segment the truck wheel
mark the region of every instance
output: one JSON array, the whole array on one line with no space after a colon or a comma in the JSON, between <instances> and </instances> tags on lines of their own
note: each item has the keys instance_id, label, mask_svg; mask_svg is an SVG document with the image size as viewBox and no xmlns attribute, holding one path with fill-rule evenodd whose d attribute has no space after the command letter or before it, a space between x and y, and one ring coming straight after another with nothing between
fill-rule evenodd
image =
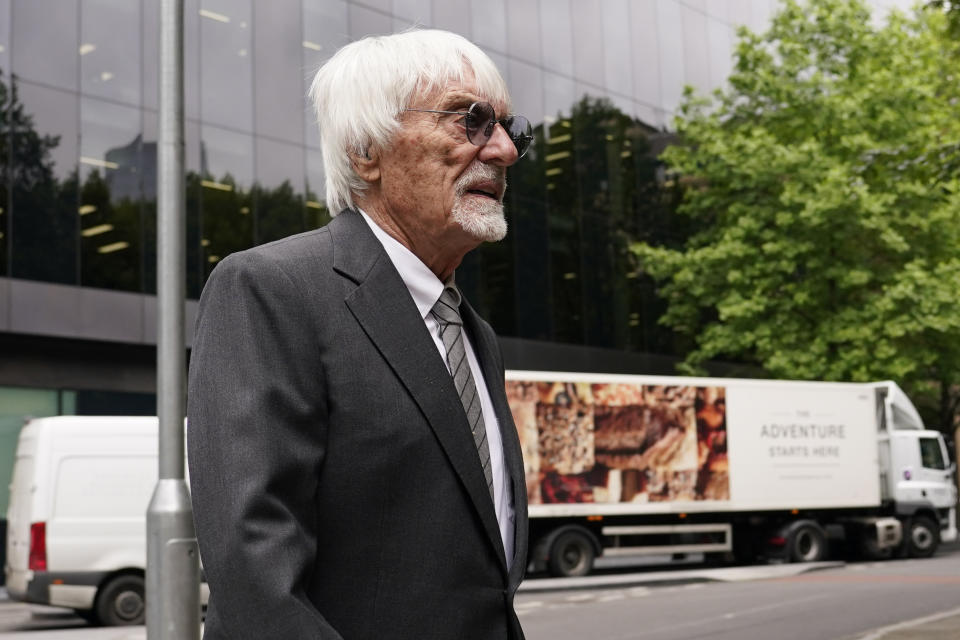
<instances>
[{"instance_id":1,"label":"truck wheel","mask_svg":"<svg viewBox=\"0 0 960 640\"><path fill-rule=\"evenodd\" d=\"M789 541L789 558L791 562L815 562L824 560L827 555L827 544L825 532L817 525L812 522L800 525L791 533Z\"/></svg>"},{"instance_id":2,"label":"truck wheel","mask_svg":"<svg viewBox=\"0 0 960 640\"><path fill-rule=\"evenodd\" d=\"M575 530L570 530L559 534L551 546L548 561L548 565L551 575L558 577L570 577L587 575L592 569L595 554L592 542L585 533Z\"/></svg>"},{"instance_id":3,"label":"truck wheel","mask_svg":"<svg viewBox=\"0 0 960 640\"><path fill-rule=\"evenodd\" d=\"M932 556L938 548L939 542L939 531L935 522L926 516L916 516L908 521L905 536L905 548L909 557L924 558Z\"/></svg>"},{"instance_id":4,"label":"truck wheel","mask_svg":"<svg viewBox=\"0 0 960 640\"><path fill-rule=\"evenodd\" d=\"M142 577L135 575L125 574L113 578L101 587L97 595L95 607L97 618L102 625L111 626L142 625L145 621L145 596L144 581Z\"/></svg>"}]
</instances>

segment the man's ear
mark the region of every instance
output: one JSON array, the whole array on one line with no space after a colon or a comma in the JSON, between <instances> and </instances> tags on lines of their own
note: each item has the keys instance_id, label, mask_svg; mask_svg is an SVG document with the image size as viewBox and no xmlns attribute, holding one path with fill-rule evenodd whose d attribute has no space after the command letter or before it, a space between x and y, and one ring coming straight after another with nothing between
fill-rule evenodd
<instances>
[{"instance_id":1,"label":"man's ear","mask_svg":"<svg viewBox=\"0 0 960 640\"><path fill-rule=\"evenodd\" d=\"M379 156L374 149L368 148L364 154L350 153L351 163L355 172L361 179L370 184L377 183L380 179L380 175Z\"/></svg>"}]
</instances>

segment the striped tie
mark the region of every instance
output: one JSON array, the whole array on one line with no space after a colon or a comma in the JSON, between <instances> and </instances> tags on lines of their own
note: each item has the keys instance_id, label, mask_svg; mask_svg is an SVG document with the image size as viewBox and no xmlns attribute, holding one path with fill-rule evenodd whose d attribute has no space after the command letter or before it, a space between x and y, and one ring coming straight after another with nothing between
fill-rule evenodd
<instances>
[{"instance_id":1,"label":"striped tie","mask_svg":"<svg viewBox=\"0 0 960 640\"><path fill-rule=\"evenodd\" d=\"M489 446L478 393L466 355L462 327L462 320L458 309L460 300L459 292L452 285L446 287L431 312L439 324L441 338L446 354L447 362L474 438L491 498L494 496Z\"/></svg>"}]
</instances>

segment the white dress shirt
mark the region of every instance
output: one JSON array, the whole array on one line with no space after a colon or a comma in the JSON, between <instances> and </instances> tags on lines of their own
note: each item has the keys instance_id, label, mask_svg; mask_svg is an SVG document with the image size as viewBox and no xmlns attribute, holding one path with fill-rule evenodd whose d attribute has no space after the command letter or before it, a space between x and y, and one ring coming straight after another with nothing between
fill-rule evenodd
<instances>
[{"instance_id":1,"label":"white dress shirt","mask_svg":"<svg viewBox=\"0 0 960 640\"><path fill-rule=\"evenodd\" d=\"M465 327L463 333L466 355L481 402L481 408L489 446L494 493L494 504L508 568L512 565L514 547L514 524L515 516L509 477L504 461L501 431L484 377ZM445 285L416 255L381 228L364 212L360 210L362 216L384 248L408 289L446 366L446 353L440 335L439 324L430 312L444 290ZM453 285L453 275L449 282Z\"/></svg>"}]
</instances>

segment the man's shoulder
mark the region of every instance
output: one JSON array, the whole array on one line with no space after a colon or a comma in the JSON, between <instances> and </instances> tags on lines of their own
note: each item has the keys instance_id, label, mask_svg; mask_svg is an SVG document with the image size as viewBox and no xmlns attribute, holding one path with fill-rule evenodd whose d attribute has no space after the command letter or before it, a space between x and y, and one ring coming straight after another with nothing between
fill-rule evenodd
<instances>
[{"instance_id":1,"label":"man's shoulder","mask_svg":"<svg viewBox=\"0 0 960 640\"><path fill-rule=\"evenodd\" d=\"M230 254L221 263L221 267L245 270L252 269L275 268L296 273L321 267L331 253L329 232L326 227L289 236Z\"/></svg>"}]
</instances>

